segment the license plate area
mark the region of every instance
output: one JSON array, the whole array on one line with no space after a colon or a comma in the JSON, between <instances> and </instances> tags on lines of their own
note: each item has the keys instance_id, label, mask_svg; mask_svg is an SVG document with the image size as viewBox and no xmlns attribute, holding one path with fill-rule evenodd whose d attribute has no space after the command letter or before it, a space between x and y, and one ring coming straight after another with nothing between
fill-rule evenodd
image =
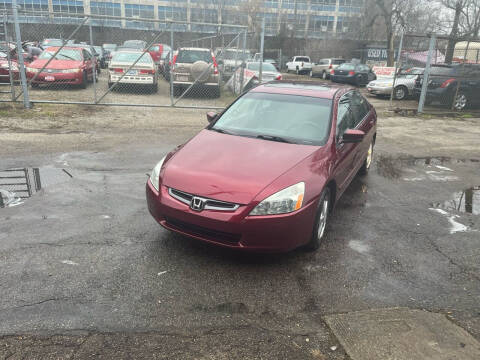
<instances>
[{"instance_id":1,"label":"license plate area","mask_svg":"<svg viewBox=\"0 0 480 360\"><path fill-rule=\"evenodd\" d=\"M136 70L129 70L126 75L137 75L138 73L138 71Z\"/></svg>"},{"instance_id":2,"label":"license plate area","mask_svg":"<svg viewBox=\"0 0 480 360\"><path fill-rule=\"evenodd\" d=\"M180 81L184 82L188 82L189 79L188 76L177 76L177 80Z\"/></svg>"}]
</instances>

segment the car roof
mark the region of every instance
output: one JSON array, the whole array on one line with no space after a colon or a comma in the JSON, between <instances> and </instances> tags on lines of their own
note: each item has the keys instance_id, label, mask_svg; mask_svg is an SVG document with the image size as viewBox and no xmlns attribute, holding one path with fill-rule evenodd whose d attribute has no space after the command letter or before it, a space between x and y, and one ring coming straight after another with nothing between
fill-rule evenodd
<instances>
[{"instance_id":1,"label":"car roof","mask_svg":"<svg viewBox=\"0 0 480 360\"><path fill-rule=\"evenodd\" d=\"M321 83L310 81L300 81L302 82L287 80L281 80L279 81L275 81L258 86L250 91L252 92L256 92L282 94L305 96L322 98L327 99L333 99L338 91L344 92L352 88L344 85L328 83Z\"/></svg>"},{"instance_id":2,"label":"car roof","mask_svg":"<svg viewBox=\"0 0 480 360\"><path fill-rule=\"evenodd\" d=\"M206 51L210 52L211 50L207 48L203 48L189 47L182 47L177 50L191 50L202 51Z\"/></svg>"}]
</instances>

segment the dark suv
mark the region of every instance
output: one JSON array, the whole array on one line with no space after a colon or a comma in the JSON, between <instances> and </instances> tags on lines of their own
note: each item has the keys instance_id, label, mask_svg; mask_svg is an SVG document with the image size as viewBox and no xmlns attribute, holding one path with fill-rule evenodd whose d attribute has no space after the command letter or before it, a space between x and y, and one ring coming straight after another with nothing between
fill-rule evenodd
<instances>
[{"instance_id":1,"label":"dark suv","mask_svg":"<svg viewBox=\"0 0 480 360\"><path fill-rule=\"evenodd\" d=\"M425 103L427 105L434 102L439 102L443 105L451 106L457 110L463 110L469 106L480 103L480 64L454 64L450 65L433 65L429 76L427 92ZM419 98L423 82L423 74L416 79L414 94Z\"/></svg>"}]
</instances>

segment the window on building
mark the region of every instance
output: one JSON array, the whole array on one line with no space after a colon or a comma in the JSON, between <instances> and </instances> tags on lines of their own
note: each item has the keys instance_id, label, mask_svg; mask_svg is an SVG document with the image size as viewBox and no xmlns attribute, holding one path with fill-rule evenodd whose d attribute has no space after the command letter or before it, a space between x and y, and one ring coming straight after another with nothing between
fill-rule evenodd
<instances>
[{"instance_id":1,"label":"window on building","mask_svg":"<svg viewBox=\"0 0 480 360\"><path fill-rule=\"evenodd\" d=\"M121 16L121 6L120 1L112 2L103 2L91 1L90 4L91 14L98 15L117 16Z\"/></svg>"},{"instance_id":2,"label":"window on building","mask_svg":"<svg viewBox=\"0 0 480 360\"><path fill-rule=\"evenodd\" d=\"M52 0L53 10L55 12L59 12L75 14L83 14L84 10L83 1L67 0Z\"/></svg>"},{"instance_id":3,"label":"window on building","mask_svg":"<svg viewBox=\"0 0 480 360\"><path fill-rule=\"evenodd\" d=\"M125 16L128 17L138 18L153 19L154 17L154 7L151 5L126 4L125 4Z\"/></svg>"},{"instance_id":4,"label":"window on building","mask_svg":"<svg viewBox=\"0 0 480 360\"><path fill-rule=\"evenodd\" d=\"M176 7L162 6L158 6L158 14L159 20L165 20L169 19L179 21L187 21L187 8Z\"/></svg>"},{"instance_id":5,"label":"window on building","mask_svg":"<svg viewBox=\"0 0 480 360\"><path fill-rule=\"evenodd\" d=\"M310 17L309 24L309 31L318 33L323 32L332 32L334 29L334 24L335 18L332 16L317 16L315 15Z\"/></svg>"}]
</instances>

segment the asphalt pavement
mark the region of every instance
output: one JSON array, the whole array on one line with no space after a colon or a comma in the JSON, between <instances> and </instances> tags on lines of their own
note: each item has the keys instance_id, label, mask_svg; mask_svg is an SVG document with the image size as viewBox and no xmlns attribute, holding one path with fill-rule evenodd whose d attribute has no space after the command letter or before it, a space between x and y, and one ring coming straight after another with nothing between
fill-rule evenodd
<instances>
[{"instance_id":1,"label":"asphalt pavement","mask_svg":"<svg viewBox=\"0 0 480 360\"><path fill-rule=\"evenodd\" d=\"M480 286L479 217L480 205L478 192L480 165L477 159L422 158L378 156L369 176L356 178L337 206L331 219L326 240L315 254L299 250L287 254L267 255L249 255L205 245L164 230L149 215L145 200L146 174L167 151L177 145L167 136L159 136L155 147L140 141L109 151L85 151L3 158L2 168L36 166L44 178L43 188L19 205L0 210L0 358L150 358L183 359L283 358L294 359L348 359L345 351L325 321L325 316L362 310L401 307L426 310L444 315L479 340L480 336ZM465 206L466 192L473 201Z\"/></svg>"}]
</instances>

